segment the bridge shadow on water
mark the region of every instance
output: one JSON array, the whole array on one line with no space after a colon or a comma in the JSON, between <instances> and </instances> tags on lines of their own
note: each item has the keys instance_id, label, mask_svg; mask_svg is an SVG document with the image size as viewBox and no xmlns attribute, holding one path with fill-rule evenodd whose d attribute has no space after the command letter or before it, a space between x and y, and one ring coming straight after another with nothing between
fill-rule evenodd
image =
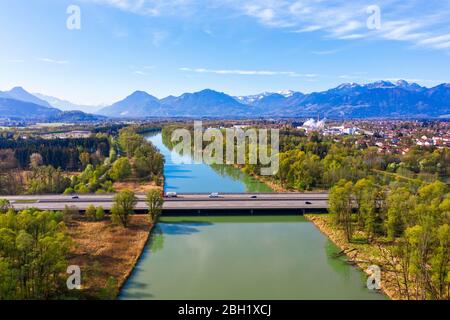
<instances>
[{"instance_id":1,"label":"bridge shadow on water","mask_svg":"<svg viewBox=\"0 0 450 320\"><path fill-rule=\"evenodd\" d=\"M179 190L180 188L174 185L170 185L166 183L166 180L165 183L164 189L167 190Z\"/></svg>"},{"instance_id":2,"label":"bridge shadow on water","mask_svg":"<svg viewBox=\"0 0 450 320\"><path fill-rule=\"evenodd\" d=\"M192 171L193 170L185 169L181 169L173 168L169 168L171 169L167 169L165 170L169 173L191 173Z\"/></svg>"},{"instance_id":3,"label":"bridge shadow on water","mask_svg":"<svg viewBox=\"0 0 450 320\"><path fill-rule=\"evenodd\" d=\"M192 176L188 176L176 175L172 175L168 174L170 175L165 175L165 179L191 179L195 178Z\"/></svg>"},{"instance_id":4,"label":"bridge shadow on water","mask_svg":"<svg viewBox=\"0 0 450 320\"><path fill-rule=\"evenodd\" d=\"M165 222L162 222L162 225L159 225L163 234L174 235L187 235L200 232L199 227L203 227L212 225L214 224L210 222L200 221L185 220Z\"/></svg>"}]
</instances>

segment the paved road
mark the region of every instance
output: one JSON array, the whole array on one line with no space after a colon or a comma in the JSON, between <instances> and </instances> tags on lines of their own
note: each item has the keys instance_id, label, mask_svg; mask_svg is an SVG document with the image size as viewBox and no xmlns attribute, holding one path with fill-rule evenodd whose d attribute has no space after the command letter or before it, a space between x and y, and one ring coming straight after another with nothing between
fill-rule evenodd
<instances>
[{"instance_id":1,"label":"paved road","mask_svg":"<svg viewBox=\"0 0 450 320\"><path fill-rule=\"evenodd\" d=\"M328 193L246 193L220 194L219 198L209 198L209 194L202 194L187 193L180 194L175 198L165 198L163 210L213 210L262 209L327 209ZM114 198L114 194L98 195L88 194L86 195L79 195L79 199L74 199L70 196L64 195L17 196L7 196L2 198L8 199L13 205L15 209L20 210L25 208L34 207L44 210L62 210L67 205L76 207L80 210L84 210L91 204L97 206L101 206L106 210L110 209ZM138 203L135 209L144 211L147 207L145 203L145 195L137 193ZM251 197L256 195L256 199Z\"/></svg>"}]
</instances>

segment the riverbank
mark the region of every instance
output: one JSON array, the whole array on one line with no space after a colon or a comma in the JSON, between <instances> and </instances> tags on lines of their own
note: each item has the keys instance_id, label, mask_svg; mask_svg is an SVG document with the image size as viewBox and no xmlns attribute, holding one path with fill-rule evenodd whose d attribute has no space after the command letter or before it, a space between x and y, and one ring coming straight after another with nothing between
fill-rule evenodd
<instances>
[{"instance_id":1,"label":"riverbank","mask_svg":"<svg viewBox=\"0 0 450 320\"><path fill-rule=\"evenodd\" d=\"M388 297L393 300L400 300L404 299L399 293L395 281L395 276L392 271L389 271L383 260L379 249L375 245L363 243L348 243L343 230L338 229L332 222L329 214L306 214L305 218L312 222L324 234L345 253L348 258L349 263L356 265L358 267L364 272L369 275L367 268L371 265L379 265L382 271L381 277L381 291Z\"/></svg>"},{"instance_id":2,"label":"riverbank","mask_svg":"<svg viewBox=\"0 0 450 320\"><path fill-rule=\"evenodd\" d=\"M105 289L111 291L107 298L115 298L126 280L130 275L142 252L148 240L153 225L148 219L147 215L131 215L128 228L124 228L120 226L113 225L109 219L97 222L87 221L82 218L74 219L68 226L67 232L72 238L75 244L69 259L69 264L81 266L81 283L84 296L95 299L102 298L102 293Z\"/></svg>"},{"instance_id":3,"label":"riverbank","mask_svg":"<svg viewBox=\"0 0 450 320\"><path fill-rule=\"evenodd\" d=\"M156 182L150 181L139 182L137 181L127 181L125 182L115 182L113 185L114 191L119 192L125 190L130 190L134 192L135 193L146 193L151 190L156 189L160 190L161 192L163 191L163 187L162 186L164 182L160 185L159 186L154 183ZM164 181L163 178L162 181Z\"/></svg>"},{"instance_id":4,"label":"riverbank","mask_svg":"<svg viewBox=\"0 0 450 320\"><path fill-rule=\"evenodd\" d=\"M266 185L274 191L272 192L287 192L292 191L285 188L278 183L275 182L271 179L265 176L257 175L258 174L247 173L243 170L243 166L238 164L233 164L234 167L242 172L247 174L251 177L260 182Z\"/></svg>"}]
</instances>

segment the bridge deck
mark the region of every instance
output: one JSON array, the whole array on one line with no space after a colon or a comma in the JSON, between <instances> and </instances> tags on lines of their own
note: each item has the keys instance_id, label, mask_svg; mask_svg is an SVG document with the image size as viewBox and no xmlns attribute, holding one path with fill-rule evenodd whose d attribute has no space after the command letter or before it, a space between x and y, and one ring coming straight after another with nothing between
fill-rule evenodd
<instances>
[{"instance_id":1,"label":"bridge deck","mask_svg":"<svg viewBox=\"0 0 450 320\"><path fill-rule=\"evenodd\" d=\"M245 210L310 210L315 211L320 209L325 210L329 207L327 203L328 197L328 193L235 193L220 194L219 198L209 198L209 194L202 194L187 193L180 194L175 198L165 198L163 209L165 213L175 212L212 211L218 210L222 211ZM70 196L64 195L17 196L11 196L1 197L10 201L16 210L34 207L44 210L63 210L65 206L74 206L83 212L91 203L97 206L102 206L105 210L109 210L112 206L114 194L98 195L87 194L85 195L79 195L79 199L74 199ZM145 203L145 195L137 194L138 202L136 208L137 211L144 211L148 208ZM251 198L251 196L256 196L256 198Z\"/></svg>"}]
</instances>

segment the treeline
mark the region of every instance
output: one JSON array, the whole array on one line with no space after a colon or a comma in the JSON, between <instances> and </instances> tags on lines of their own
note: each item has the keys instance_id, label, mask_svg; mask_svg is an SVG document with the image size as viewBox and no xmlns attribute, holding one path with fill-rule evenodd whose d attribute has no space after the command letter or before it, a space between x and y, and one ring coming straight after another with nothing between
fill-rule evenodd
<instances>
[{"instance_id":1,"label":"treeline","mask_svg":"<svg viewBox=\"0 0 450 320\"><path fill-rule=\"evenodd\" d=\"M383 267L394 275L396 287L402 298L409 299L450 299L450 205L449 188L443 183L439 181L417 187L411 184L399 183L383 186L377 185L372 178L358 180L355 184L350 181L342 180L330 190L329 211L332 215L336 224L343 229L348 242L355 242L367 241L370 245L379 246Z\"/></svg>"},{"instance_id":2,"label":"treeline","mask_svg":"<svg viewBox=\"0 0 450 320\"><path fill-rule=\"evenodd\" d=\"M304 137L284 134L280 136L279 170L273 179L287 189L305 190L322 189L328 189L342 179L349 180L355 182L362 178L381 172L387 172L391 175L377 174L378 182L385 183L404 178L412 180L418 185L423 181L433 181L437 179L446 180L450 175L450 150L446 148L440 149L432 147L420 147L412 146L406 155L379 153L377 147L369 147L364 143L358 143L359 138L350 136L341 138L326 137L313 133ZM244 169L247 173L256 174L260 173L258 165L245 165Z\"/></svg>"},{"instance_id":3,"label":"treeline","mask_svg":"<svg viewBox=\"0 0 450 320\"><path fill-rule=\"evenodd\" d=\"M26 169L30 167L30 158L32 154L37 153L42 157L42 161L44 165L48 165L65 170L77 171L82 169L86 166L86 161L99 162L103 160L109 154L110 146L107 136L98 136L98 137L70 139L54 139L50 140L44 139L4 139L0 138L0 157L7 158L9 163L2 165L7 165L12 168ZM85 160L87 156L89 159Z\"/></svg>"}]
</instances>

